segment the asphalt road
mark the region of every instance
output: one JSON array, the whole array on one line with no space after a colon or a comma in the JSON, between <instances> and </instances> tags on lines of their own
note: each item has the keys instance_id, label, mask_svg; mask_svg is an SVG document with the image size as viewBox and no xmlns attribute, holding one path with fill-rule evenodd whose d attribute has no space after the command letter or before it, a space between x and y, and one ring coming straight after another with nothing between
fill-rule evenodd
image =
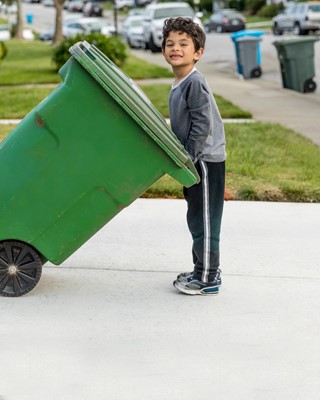
<instances>
[{"instance_id":1,"label":"asphalt road","mask_svg":"<svg viewBox=\"0 0 320 400\"><path fill-rule=\"evenodd\" d=\"M219 66L223 70L232 70L236 71L236 65L234 45L229 34L219 34L212 32L207 35L206 51L203 60L208 63L213 63ZM261 53L262 67L264 78L282 84L281 75L277 52L273 42L293 35L287 34L283 36L274 36L271 32L267 32L262 36L262 40L260 45ZM33 14L33 21L30 27L39 32L43 32L49 29L54 25L55 15L55 9L52 7L46 7L41 4L23 3L23 15ZM320 93L320 40L314 44L315 55L314 53L315 81L317 84L316 92ZM73 13L63 11L64 18L73 18L81 17L83 14ZM108 21L113 23L113 14L109 11L104 16ZM121 26L121 17L118 22L120 28Z\"/></svg>"}]
</instances>

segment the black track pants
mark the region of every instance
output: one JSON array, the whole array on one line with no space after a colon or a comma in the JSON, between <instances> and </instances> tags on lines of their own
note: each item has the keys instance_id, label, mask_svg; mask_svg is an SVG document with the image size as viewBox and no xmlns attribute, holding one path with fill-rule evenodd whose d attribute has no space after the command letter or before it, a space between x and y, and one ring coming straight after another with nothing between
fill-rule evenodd
<instances>
[{"instance_id":1,"label":"black track pants","mask_svg":"<svg viewBox=\"0 0 320 400\"><path fill-rule=\"evenodd\" d=\"M204 282L213 281L220 263L220 252L219 247L221 222L223 210L224 198L225 176L225 162L215 163L211 162L199 161L196 166L201 179L200 183L189 188L184 188L184 195L188 204L187 221L193 240L192 255L193 253L194 270L196 274L196 278Z\"/></svg>"}]
</instances>

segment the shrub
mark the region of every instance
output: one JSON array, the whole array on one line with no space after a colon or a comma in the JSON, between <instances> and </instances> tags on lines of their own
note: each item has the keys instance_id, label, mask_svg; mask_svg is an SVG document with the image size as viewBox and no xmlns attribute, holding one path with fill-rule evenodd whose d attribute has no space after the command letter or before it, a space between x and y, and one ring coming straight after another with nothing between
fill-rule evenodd
<instances>
[{"instance_id":1,"label":"shrub","mask_svg":"<svg viewBox=\"0 0 320 400\"><path fill-rule=\"evenodd\" d=\"M278 4L273 4L275 3L267 5L266 5L261 8L258 12L258 16L268 18L272 18L278 14L281 9L282 11L283 7L282 3ZM282 4L282 8L281 6Z\"/></svg>"},{"instance_id":2,"label":"shrub","mask_svg":"<svg viewBox=\"0 0 320 400\"><path fill-rule=\"evenodd\" d=\"M8 52L7 47L4 42L0 41L0 61L4 59L6 57L7 53Z\"/></svg>"},{"instance_id":3,"label":"shrub","mask_svg":"<svg viewBox=\"0 0 320 400\"><path fill-rule=\"evenodd\" d=\"M256 15L259 10L266 4L266 0L248 0L246 4L246 8L250 16L251 15Z\"/></svg>"},{"instance_id":4,"label":"shrub","mask_svg":"<svg viewBox=\"0 0 320 400\"><path fill-rule=\"evenodd\" d=\"M54 53L52 59L55 65L57 71L64 65L71 55L68 49L73 46L77 42L85 40L89 43L94 45L115 63L118 67L122 67L127 57L126 46L122 39L118 37L107 37L102 34L95 34L83 35L81 34L74 37L65 39L55 48Z\"/></svg>"}]
</instances>

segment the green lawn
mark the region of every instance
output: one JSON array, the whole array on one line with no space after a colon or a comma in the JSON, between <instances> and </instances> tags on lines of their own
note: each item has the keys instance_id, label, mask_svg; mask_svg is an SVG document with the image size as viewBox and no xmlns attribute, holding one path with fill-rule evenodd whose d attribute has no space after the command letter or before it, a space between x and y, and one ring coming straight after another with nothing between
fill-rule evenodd
<instances>
[{"instance_id":1,"label":"green lawn","mask_svg":"<svg viewBox=\"0 0 320 400\"><path fill-rule=\"evenodd\" d=\"M48 87L12 86L2 87L0 86L0 119L15 119L22 118L54 90L55 85L51 85ZM169 118L168 99L170 89L170 85L164 84L159 84L147 85L144 84L140 85L142 89L164 117ZM235 105L219 96L215 95L216 100L221 114L223 118L252 118L251 114L241 109Z\"/></svg>"},{"instance_id":2,"label":"green lawn","mask_svg":"<svg viewBox=\"0 0 320 400\"><path fill-rule=\"evenodd\" d=\"M240 200L288 201L301 202L320 202L320 148L316 146L306 139L281 125L252 122L239 124L225 124L227 143L227 155L226 198ZM51 87L17 86L18 84L27 83L35 84L53 82L58 83L60 79L51 66L51 49L49 45L37 42L25 42L9 41L9 47L10 55L0 65L0 118L22 118L55 88ZM182 197L182 186L169 177L165 176L153 185L143 196L147 197ZM165 117L169 116L167 104L170 85L156 85L142 85L143 89L153 103ZM250 118L250 114L220 97L215 96L223 118ZM141 62L141 67L138 76L167 76L168 70L157 67ZM140 64L134 57L129 57L126 72L133 77L128 71L134 72ZM0 125L0 140L10 133L14 126Z\"/></svg>"},{"instance_id":3,"label":"green lawn","mask_svg":"<svg viewBox=\"0 0 320 400\"><path fill-rule=\"evenodd\" d=\"M47 43L36 41L29 42L27 41L9 40L6 44L8 48L8 53L6 57L0 65L0 85L11 85L41 83L56 83L61 81L59 75L55 72L51 61L52 51L52 47Z\"/></svg>"},{"instance_id":4,"label":"green lawn","mask_svg":"<svg viewBox=\"0 0 320 400\"><path fill-rule=\"evenodd\" d=\"M227 143L227 151L228 155L226 165L226 199L241 200L270 201L297 202L320 202L320 151L319 147L311 143L306 139L288 129L276 124L250 123L248 124L225 124ZM167 177L156 183L145 193L145 197L159 197L164 191L167 197L182 197L182 187L171 178Z\"/></svg>"},{"instance_id":5,"label":"green lawn","mask_svg":"<svg viewBox=\"0 0 320 400\"><path fill-rule=\"evenodd\" d=\"M6 57L0 65L0 85L14 85L29 84L58 83L62 80L55 70L52 61L53 48L50 44L38 41L31 42L14 40L9 40L6 44L8 48L8 53ZM149 64L146 62L138 59L131 54L122 70L133 79L144 79L164 77L173 77L169 69Z\"/></svg>"},{"instance_id":6,"label":"green lawn","mask_svg":"<svg viewBox=\"0 0 320 400\"><path fill-rule=\"evenodd\" d=\"M276 124L251 123L243 124L229 124L225 124L227 143L227 159L226 198L237 200L308 202L320 202L320 148L288 129ZM145 193L143 197L155 197L182 198L182 186L170 177L166 176L157 182ZM0 141L15 127L11 126L0 125Z\"/></svg>"}]
</instances>

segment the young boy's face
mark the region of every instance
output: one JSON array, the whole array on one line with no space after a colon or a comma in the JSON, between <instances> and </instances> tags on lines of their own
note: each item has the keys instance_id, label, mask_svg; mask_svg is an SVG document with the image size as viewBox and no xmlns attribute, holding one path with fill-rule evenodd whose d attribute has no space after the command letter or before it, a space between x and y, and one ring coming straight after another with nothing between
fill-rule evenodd
<instances>
[{"instance_id":1,"label":"young boy's face","mask_svg":"<svg viewBox=\"0 0 320 400\"><path fill-rule=\"evenodd\" d=\"M168 36L163 53L165 59L173 68L176 67L193 66L196 61L200 59L203 53L203 49L202 48L195 52L195 47L192 38L184 32L177 32L171 31Z\"/></svg>"}]
</instances>

